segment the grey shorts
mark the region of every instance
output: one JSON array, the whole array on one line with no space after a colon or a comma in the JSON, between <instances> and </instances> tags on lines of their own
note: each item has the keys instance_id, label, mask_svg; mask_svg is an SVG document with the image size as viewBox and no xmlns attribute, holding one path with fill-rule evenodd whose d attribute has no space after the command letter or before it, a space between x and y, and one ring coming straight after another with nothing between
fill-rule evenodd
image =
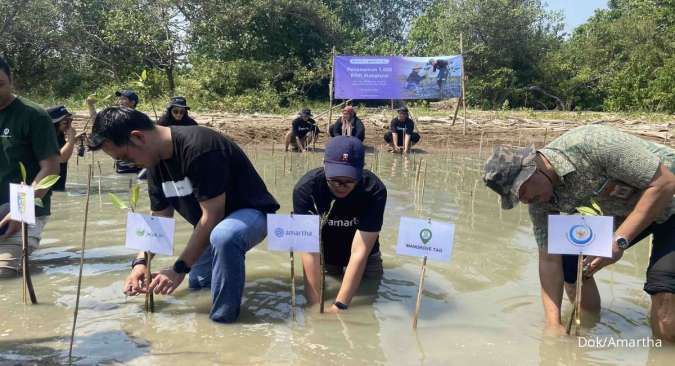
<instances>
[{"instance_id":1,"label":"grey shorts","mask_svg":"<svg viewBox=\"0 0 675 366\"><path fill-rule=\"evenodd\" d=\"M21 268L22 247L21 232L19 231L5 240L0 240L0 276L6 274L15 275ZM47 221L48 216L36 217L36 224L32 225L28 225L28 244L29 254L38 248L42 233ZM0 212L6 212L5 207L9 204L0 205Z\"/></svg>"}]
</instances>

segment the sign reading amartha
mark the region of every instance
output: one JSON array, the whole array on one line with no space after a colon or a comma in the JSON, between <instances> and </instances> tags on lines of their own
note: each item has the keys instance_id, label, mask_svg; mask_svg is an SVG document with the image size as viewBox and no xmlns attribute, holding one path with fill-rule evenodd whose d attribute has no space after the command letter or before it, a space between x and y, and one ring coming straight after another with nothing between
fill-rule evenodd
<instances>
[{"instance_id":1,"label":"sign reading amartha","mask_svg":"<svg viewBox=\"0 0 675 366\"><path fill-rule=\"evenodd\" d=\"M319 252L319 216L315 215L288 215L268 214L267 219L267 224L268 234L267 238L268 244L268 249L272 251L289 251L312 252Z\"/></svg>"},{"instance_id":2,"label":"sign reading amartha","mask_svg":"<svg viewBox=\"0 0 675 366\"><path fill-rule=\"evenodd\" d=\"M405 217L402 217L400 222L397 249L398 254L421 257L442 261L449 261L451 253L454 235L454 225L449 223Z\"/></svg>"}]
</instances>

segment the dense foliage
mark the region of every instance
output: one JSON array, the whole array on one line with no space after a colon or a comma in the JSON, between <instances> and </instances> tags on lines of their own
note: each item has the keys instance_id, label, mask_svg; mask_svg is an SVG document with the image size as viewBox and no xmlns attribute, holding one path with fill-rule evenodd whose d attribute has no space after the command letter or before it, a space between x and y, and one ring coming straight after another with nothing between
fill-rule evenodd
<instances>
[{"instance_id":1,"label":"dense foliage","mask_svg":"<svg viewBox=\"0 0 675 366\"><path fill-rule=\"evenodd\" d=\"M327 99L332 47L339 54L377 54L434 55L459 53L459 37L462 33L468 81L467 99L471 105L487 109L521 107L568 110L633 110L675 113L675 0L610 0L608 9L599 11L570 35L562 34L562 14L548 11L539 0L103 0L0 0L0 51L14 68L17 89L24 94L61 99L81 99L94 92L104 96L121 87L139 88L143 98L161 98L180 93L206 107L239 110L269 110L306 100Z\"/></svg>"}]
</instances>

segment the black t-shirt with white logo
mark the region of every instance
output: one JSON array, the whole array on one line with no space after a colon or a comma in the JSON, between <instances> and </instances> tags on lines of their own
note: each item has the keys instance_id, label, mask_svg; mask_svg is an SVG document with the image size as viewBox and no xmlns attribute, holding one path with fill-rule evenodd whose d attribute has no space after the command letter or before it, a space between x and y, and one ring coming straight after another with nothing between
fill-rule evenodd
<instances>
[{"instance_id":1,"label":"black t-shirt with white logo","mask_svg":"<svg viewBox=\"0 0 675 366\"><path fill-rule=\"evenodd\" d=\"M306 136L309 132L316 129L316 122L311 118L306 121L301 117L298 117L293 120L292 125L292 130L295 136L302 138Z\"/></svg>"},{"instance_id":2,"label":"black t-shirt with white logo","mask_svg":"<svg viewBox=\"0 0 675 366\"><path fill-rule=\"evenodd\" d=\"M410 118L406 118L406 120L402 122L396 117L391 120L390 125L390 131L393 133L397 133L398 145L403 145L404 139L404 135L412 135L414 131L414 122Z\"/></svg>"},{"instance_id":3,"label":"black t-shirt with white logo","mask_svg":"<svg viewBox=\"0 0 675 366\"><path fill-rule=\"evenodd\" d=\"M208 200L226 193L225 216L239 209L252 208L267 213L275 213L279 208L279 204L268 191L263 181L243 151L233 142L216 131L200 126L170 126L174 151L171 158L163 160L149 170L148 186L152 211L159 211L171 206L192 225L196 225L202 214L199 202Z\"/></svg>"},{"instance_id":4,"label":"black t-shirt with white logo","mask_svg":"<svg viewBox=\"0 0 675 366\"><path fill-rule=\"evenodd\" d=\"M332 211L322 232L325 248L325 259L327 264L346 266L350 258L352 242L357 229L366 232L378 232L382 229L384 211L387 197L386 187L374 173L364 169L362 179L350 194L345 198L337 199L331 192L328 186L323 168L316 168L308 172L299 180L294 189L293 196L294 214L323 214L329 211L331 202L334 202ZM378 239L370 254L379 253L379 239Z\"/></svg>"}]
</instances>

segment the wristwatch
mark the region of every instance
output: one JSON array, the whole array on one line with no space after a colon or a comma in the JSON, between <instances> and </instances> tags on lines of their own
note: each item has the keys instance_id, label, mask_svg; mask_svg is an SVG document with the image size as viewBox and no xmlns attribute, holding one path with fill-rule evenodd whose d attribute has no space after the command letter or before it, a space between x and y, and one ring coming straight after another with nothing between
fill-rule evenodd
<instances>
[{"instance_id":1,"label":"wristwatch","mask_svg":"<svg viewBox=\"0 0 675 366\"><path fill-rule=\"evenodd\" d=\"M131 266L132 270L136 265L147 265L146 260L143 258L136 258L132 260Z\"/></svg>"},{"instance_id":2,"label":"wristwatch","mask_svg":"<svg viewBox=\"0 0 675 366\"><path fill-rule=\"evenodd\" d=\"M616 235L615 238L616 243L617 241L617 245L620 249L625 250L629 248L630 246L630 241L624 237L620 235Z\"/></svg>"},{"instance_id":3,"label":"wristwatch","mask_svg":"<svg viewBox=\"0 0 675 366\"><path fill-rule=\"evenodd\" d=\"M181 259L178 259L174 264L173 268L174 272L181 274L186 274L190 272L191 268L187 266L185 262Z\"/></svg>"},{"instance_id":4,"label":"wristwatch","mask_svg":"<svg viewBox=\"0 0 675 366\"><path fill-rule=\"evenodd\" d=\"M340 302L338 301L337 300L334 304L338 309L342 310L346 310L348 309L348 305Z\"/></svg>"}]
</instances>

